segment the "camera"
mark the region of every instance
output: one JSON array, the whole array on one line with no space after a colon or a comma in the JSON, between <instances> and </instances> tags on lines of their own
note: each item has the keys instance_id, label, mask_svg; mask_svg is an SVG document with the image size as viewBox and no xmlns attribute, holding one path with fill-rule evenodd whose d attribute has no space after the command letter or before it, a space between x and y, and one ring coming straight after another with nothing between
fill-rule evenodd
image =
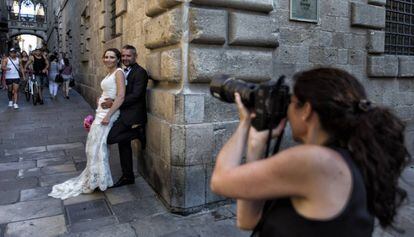
<instances>
[{"instance_id":1,"label":"camera","mask_svg":"<svg viewBox=\"0 0 414 237\"><path fill-rule=\"evenodd\" d=\"M222 76L212 79L210 86L210 91L213 97L215 97L225 102L234 103L235 101L234 93L239 93L243 104L250 110L256 113L256 117L252 121L252 126L256 128L259 131L276 128L281 120L287 116L287 110L290 100L289 86L285 84L283 75L277 80L272 80L258 84L256 83L250 83L227 76L223 75Z\"/></svg>"}]
</instances>

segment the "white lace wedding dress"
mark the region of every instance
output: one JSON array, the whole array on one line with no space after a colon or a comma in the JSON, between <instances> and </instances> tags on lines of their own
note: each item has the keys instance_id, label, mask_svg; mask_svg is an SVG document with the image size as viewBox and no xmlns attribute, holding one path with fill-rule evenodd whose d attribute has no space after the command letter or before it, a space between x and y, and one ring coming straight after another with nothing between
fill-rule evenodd
<instances>
[{"instance_id":1,"label":"white lace wedding dress","mask_svg":"<svg viewBox=\"0 0 414 237\"><path fill-rule=\"evenodd\" d=\"M106 142L108 134L114 122L119 117L119 110L114 113L111 117L108 125L101 125L101 121L105 116L109 109L103 109L100 105L104 100L106 98L110 98L115 99L117 90L115 75L115 72L122 69L118 68L112 74L108 75L102 80L101 85L103 92L99 100L99 107L97 108L94 121L91 127L87 138L85 151L86 151L87 162L86 167L78 177L72 178L60 184L54 185L52 191L48 195L55 198L59 198L63 200L68 198L77 196L82 193L92 193L98 186L100 190L104 191L113 184L109 163L109 153L108 146Z\"/></svg>"}]
</instances>

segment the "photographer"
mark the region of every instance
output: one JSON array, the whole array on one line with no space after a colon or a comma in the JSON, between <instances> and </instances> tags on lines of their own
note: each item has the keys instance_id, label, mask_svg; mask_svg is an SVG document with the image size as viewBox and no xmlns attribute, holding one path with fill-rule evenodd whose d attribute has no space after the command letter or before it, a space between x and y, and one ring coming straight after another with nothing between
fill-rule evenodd
<instances>
[{"instance_id":1,"label":"photographer","mask_svg":"<svg viewBox=\"0 0 414 237\"><path fill-rule=\"evenodd\" d=\"M404 168L409 163L409 155L404 144L404 124L386 108L373 105L368 101L363 87L353 76L341 70L330 68L320 68L299 73L294 76L294 87L287 113L287 118L291 126L293 139L302 143L263 160L268 131L259 132L250 124L255 115L245 108L238 93L234 96L240 113L240 122L237 129L218 155L211 181L212 192L228 197L237 199L237 223L240 228L250 230L254 229L253 236L345 236L371 236L374 228L374 217L378 218L382 227L392 226L397 209L406 197L406 191L398 186L398 180ZM272 131L273 138L280 135L286 124L286 120L282 120L277 128ZM243 153L247 143L246 164L241 164Z\"/></svg>"}]
</instances>

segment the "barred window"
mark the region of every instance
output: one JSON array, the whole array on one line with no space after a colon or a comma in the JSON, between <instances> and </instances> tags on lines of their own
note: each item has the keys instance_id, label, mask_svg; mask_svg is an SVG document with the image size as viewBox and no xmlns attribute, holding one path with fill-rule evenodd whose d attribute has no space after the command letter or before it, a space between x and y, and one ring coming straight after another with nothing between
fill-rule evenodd
<instances>
[{"instance_id":1,"label":"barred window","mask_svg":"<svg viewBox=\"0 0 414 237\"><path fill-rule=\"evenodd\" d=\"M115 38L116 36L116 0L111 0L110 10L111 24L111 34L112 38Z\"/></svg>"},{"instance_id":2,"label":"barred window","mask_svg":"<svg viewBox=\"0 0 414 237\"><path fill-rule=\"evenodd\" d=\"M385 54L402 55L414 55L414 0L386 0L386 18L385 41Z\"/></svg>"}]
</instances>

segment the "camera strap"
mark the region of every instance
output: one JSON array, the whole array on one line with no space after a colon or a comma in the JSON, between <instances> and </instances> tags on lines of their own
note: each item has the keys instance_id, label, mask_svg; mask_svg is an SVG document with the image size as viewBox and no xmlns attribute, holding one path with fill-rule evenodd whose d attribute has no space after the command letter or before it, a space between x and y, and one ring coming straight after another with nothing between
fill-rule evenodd
<instances>
[{"instance_id":1,"label":"camera strap","mask_svg":"<svg viewBox=\"0 0 414 237\"><path fill-rule=\"evenodd\" d=\"M272 109L271 110L270 127L268 135L266 148L265 157L268 157L275 154L279 151L281 143L284 133L284 127L283 129L278 137L275 145L273 149L273 153L271 154L269 154L269 152L271 144L272 136L272 132L279 124L276 124L277 117L275 115L274 106L271 106ZM273 125L277 125L276 126L275 128L272 129ZM278 122L280 123L280 121Z\"/></svg>"},{"instance_id":2,"label":"camera strap","mask_svg":"<svg viewBox=\"0 0 414 237\"><path fill-rule=\"evenodd\" d=\"M276 142L273 148L273 152L270 154L269 152L271 144L271 133L272 131L270 129L267 141L266 149L265 153L265 157L268 157L275 154L279 151L281 143L284 133L284 129L283 129L278 137Z\"/></svg>"}]
</instances>

